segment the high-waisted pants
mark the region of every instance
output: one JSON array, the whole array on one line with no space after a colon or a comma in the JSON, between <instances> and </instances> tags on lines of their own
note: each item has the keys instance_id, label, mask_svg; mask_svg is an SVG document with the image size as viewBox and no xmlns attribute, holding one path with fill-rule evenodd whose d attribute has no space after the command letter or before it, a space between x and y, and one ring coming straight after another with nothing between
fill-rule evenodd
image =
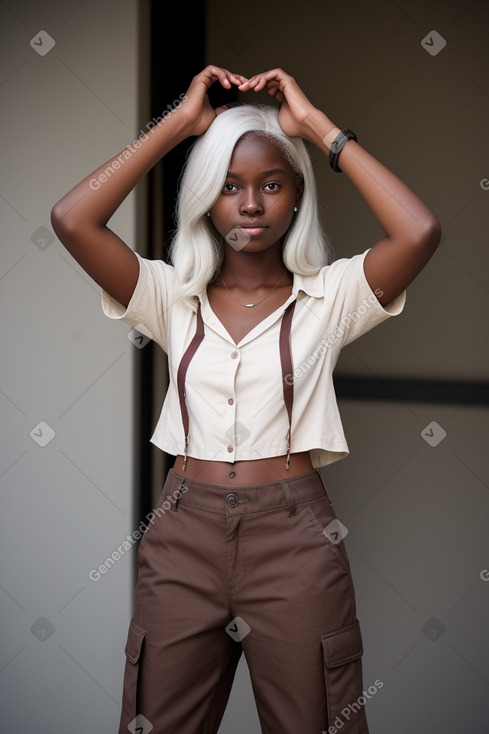
<instances>
[{"instance_id":1,"label":"high-waisted pants","mask_svg":"<svg viewBox=\"0 0 489 734\"><path fill-rule=\"evenodd\" d=\"M362 690L362 642L349 563L336 516L319 469L284 480L252 486L216 485L183 478L170 468L158 502L139 545L134 611L128 632L120 733L135 732L159 734L216 734L224 713L239 658L244 651L263 734L368 734Z\"/></svg>"}]
</instances>

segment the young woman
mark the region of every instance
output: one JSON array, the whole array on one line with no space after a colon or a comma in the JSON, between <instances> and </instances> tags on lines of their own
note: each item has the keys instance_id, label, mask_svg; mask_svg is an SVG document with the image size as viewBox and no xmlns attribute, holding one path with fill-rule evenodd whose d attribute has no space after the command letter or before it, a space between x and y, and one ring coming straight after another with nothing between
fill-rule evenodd
<instances>
[{"instance_id":1,"label":"young woman","mask_svg":"<svg viewBox=\"0 0 489 734\"><path fill-rule=\"evenodd\" d=\"M411 190L309 101L292 77L279 68L247 78L210 65L194 78L180 105L138 142L88 176L53 207L52 224L61 241L102 289L103 307L109 317L122 319L156 341L168 353L170 385L152 441L176 458L137 553L139 566L134 612L127 639L122 713L119 732L152 730L155 734L211 734L219 729L241 652L245 652L262 729L265 734L367 734L361 662L362 643L349 564L342 533L319 468L348 454L335 399L331 375L342 347L403 308L406 288L431 258L441 236L438 220ZM153 165L186 136L199 136L187 161L179 195L177 233L172 243L171 264L139 257L105 225L120 204ZM303 138L321 149L334 169L352 180L381 225L386 235L362 254L329 263L329 251L318 221L315 183ZM216 80L226 89L235 84L241 92L267 90L280 106L250 104L212 109L206 93Z\"/></svg>"}]
</instances>

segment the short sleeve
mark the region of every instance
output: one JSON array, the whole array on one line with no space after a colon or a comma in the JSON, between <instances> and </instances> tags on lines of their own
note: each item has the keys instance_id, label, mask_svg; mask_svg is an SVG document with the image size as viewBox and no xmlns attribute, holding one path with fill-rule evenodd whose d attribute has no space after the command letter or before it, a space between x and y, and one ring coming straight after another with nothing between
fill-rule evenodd
<instances>
[{"instance_id":1,"label":"short sleeve","mask_svg":"<svg viewBox=\"0 0 489 734\"><path fill-rule=\"evenodd\" d=\"M145 259L136 253L139 263L139 274L135 289L127 308L122 305L103 290L101 294L102 309L106 316L112 319L121 320L128 324L141 333L157 342L167 353L167 326L169 307L173 300L173 293L175 281L174 267L162 261Z\"/></svg>"},{"instance_id":2,"label":"short sleeve","mask_svg":"<svg viewBox=\"0 0 489 734\"><path fill-rule=\"evenodd\" d=\"M330 307L328 323L328 342L338 350L355 340L383 321L402 312L405 304L406 296L405 290L398 297L384 307L379 302L377 296L371 288L366 278L364 270L364 261L369 249L364 253L335 261L327 270L324 284L326 299Z\"/></svg>"}]
</instances>

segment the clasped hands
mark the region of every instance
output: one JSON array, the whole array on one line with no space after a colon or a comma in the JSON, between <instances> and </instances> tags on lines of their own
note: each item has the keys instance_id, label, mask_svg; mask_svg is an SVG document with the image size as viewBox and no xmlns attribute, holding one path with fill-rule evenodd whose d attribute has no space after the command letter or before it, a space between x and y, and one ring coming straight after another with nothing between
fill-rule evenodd
<instances>
[{"instance_id":1,"label":"clasped hands","mask_svg":"<svg viewBox=\"0 0 489 734\"><path fill-rule=\"evenodd\" d=\"M248 78L218 66L210 65L194 77L186 94L188 99L181 109L185 108L185 116L191 128L191 135L200 135L204 133L217 115L224 111L225 105L214 109L210 104L207 93L209 88L218 80L224 88L229 89L234 85L242 92L252 91L257 92L267 89L268 93L280 102L278 122L284 133L290 137L301 137L316 143L319 131L318 126L323 130L322 135L335 126L328 118L310 102L293 77L279 68L260 73Z\"/></svg>"}]
</instances>

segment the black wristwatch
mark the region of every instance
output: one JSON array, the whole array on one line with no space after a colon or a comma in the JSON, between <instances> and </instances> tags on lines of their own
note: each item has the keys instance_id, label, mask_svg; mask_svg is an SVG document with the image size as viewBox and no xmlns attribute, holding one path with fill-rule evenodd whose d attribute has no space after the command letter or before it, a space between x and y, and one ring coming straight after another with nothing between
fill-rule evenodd
<instances>
[{"instance_id":1,"label":"black wristwatch","mask_svg":"<svg viewBox=\"0 0 489 734\"><path fill-rule=\"evenodd\" d=\"M344 146L349 140L353 140L358 141L356 136L350 129L343 129L335 138L331 145L329 153L329 162L332 169L336 172L340 173L342 172L338 165L338 161L339 155Z\"/></svg>"}]
</instances>

